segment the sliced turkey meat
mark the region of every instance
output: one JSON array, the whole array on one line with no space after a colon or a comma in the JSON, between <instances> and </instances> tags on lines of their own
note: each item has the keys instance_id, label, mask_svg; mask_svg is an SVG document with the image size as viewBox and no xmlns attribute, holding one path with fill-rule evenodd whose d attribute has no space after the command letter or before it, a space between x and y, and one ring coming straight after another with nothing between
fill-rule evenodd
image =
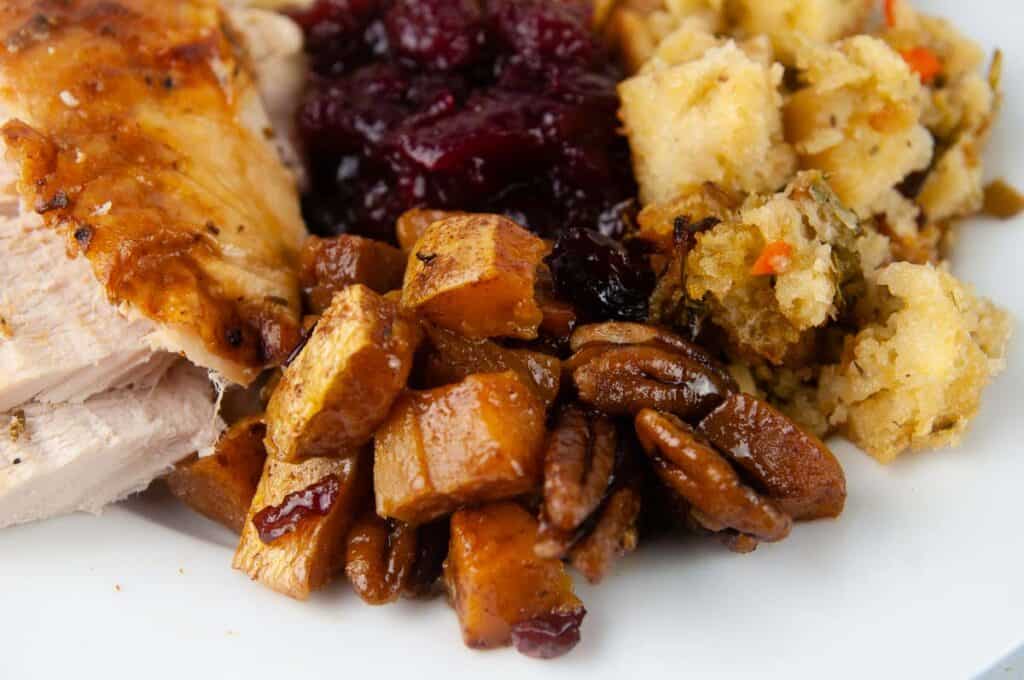
<instances>
[{"instance_id":1,"label":"sliced turkey meat","mask_svg":"<svg viewBox=\"0 0 1024 680\"><path fill-rule=\"evenodd\" d=\"M287 108L304 79L301 34L285 17L250 8L223 8L214 0L75 0L71 2L9 0L0 11L0 148L6 161L0 169L0 421L10 420L12 438L0 431L0 527L81 509L93 511L144 487L171 464L193 452L209 450L222 428L210 379L245 385L286 357L299 338L300 298L295 262L305 231L298 205L299 162L288 123L275 133L275 121L291 121ZM181 357L206 370L191 369Z\"/></svg>"},{"instance_id":2,"label":"sliced turkey meat","mask_svg":"<svg viewBox=\"0 0 1024 680\"><path fill-rule=\"evenodd\" d=\"M87 258L100 288L111 303L156 323L154 347L183 355L237 383L249 384L264 367L283 361L299 337L300 294L294 263L304 232L294 178L277 156L271 124L257 87L253 61L225 13L214 0L183 0L155 3L148 0L80 0L64 3L12 0L4 6L5 50L0 50L0 136L17 177L17 190L24 206L65 239L70 256Z\"/></svg>"},{"instance_id":3,"label":"sliced turkey meat","mask_svg":"<svg viewBox=\"0 0 1024 680\"><path fill-rule=\"evenodd\" d=\"M76 511L98 512L108 504L147 487L153 479L193 452L204 452L214 443L223 426L218 418L214 390L205 372L180 362L152 389L110 390L79 404L51 405L33 401L11 414L0 434L0 527Z\"/></svg>"},{"instance_id":4,"label":"sliced turkey meat","mask_svg":"<svg viewBox=\"0 0 1024 680\"><path fill-rule=\"evenodd\" d=\"M68 259L64 240L32 213L20 214L16 197L0 192L0 299L0 313L5 331L0 340L0 413L33 399L49 403L80 402L105 390L130 385L150 387L178 357L171 353L154 351L146 338L156 330L155 324L144 318L129 319L107 301L84 258Z\"/></svg>"}]
</instances>

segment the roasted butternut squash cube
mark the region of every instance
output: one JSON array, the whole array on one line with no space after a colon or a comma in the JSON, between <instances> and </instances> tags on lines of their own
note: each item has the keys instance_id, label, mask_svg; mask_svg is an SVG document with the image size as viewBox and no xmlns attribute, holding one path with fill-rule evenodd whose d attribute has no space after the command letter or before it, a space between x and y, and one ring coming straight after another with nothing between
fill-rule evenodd
<instances>
[{"instance_id":1,"label":"roasted butternut squash cube","mask_svg":"<svg viewBox=\"0 0 1024 680\"><path fill-rule=\"evenodd\" d=\"M311 237L306 240L300 254L300 281L309 307L314 314L322 314L330 305L334 294L353 284L362 284L378 293L382 293L401 288L407 258L399 249L380 241L346 234L332 238Z\"/></svg>"},{"instance_id":2,"label":"roasted butternut squash cube","mask_svg":"<svg viewBox=\"0 0 1024 680\"><path fill-rule=\"evenodd\" d=\"M235 423L219 438L212 455L202 458L193 458L178 464L167 478L167 483L173 495L197 512L240 534L262 473L266 457L263 441L266 430L261 417L249 417Z\"/></svg>"},{"instance_id":3,"label":"roasted butternut squash cube","mask_svg":"<svg viewBox=\"0 0 1024 680\"><path fill-rule=\"evenodd\" d=\"M357 453L384 420L393 402L405 385L421 335L418 324L404 317L398 305L361 285L354 285L337 294L329 309L320 319L308 342L296 359L286 370L268 405L266 414L268 455L282 461L296 462L312 457L346 457Z\"/></svg>"},{"instance_id":4,"label":"roasted butternut squash cube","mask_svg":"<svg viewBox=\"0 0 1024 680\"><path fill-rule=\"evenodd\" d=\"M517 628L529 623L561 618L575 621L575 638L567 641L570 647L578 640L579 623L585 613L582 603L574 594L571 579L559 559L538 557L533 550L537 537L538 521L516 503L507 502L457 512L452 516L449 552L443 573L450 599L459 617L466 646L477 648L491 648L510 644Z\"/></svg>"},{"instance_id":5,"label":"roasted butternut squash cube","mask_svg":"<svg viewBox=\"0 0 1024 680\"><path fill-rule=\"evenodd\" d=\"M408 310L415 311L434 323L472 338L504 336L528 339L536 338L543 314L534 297L537 269L549 249L545 242L513 222L498 215L475 214L448 218L431 224L414 247L409 257L403 289L402 304Z\"/></svg>"},{"instance_id":6,"label":"roasted butternut squash cube","mask_svg":"<svg viewBox=\"0 0 1024 680\"><path fill-rule=\"evenodd\" d=\"M416 208L403 213L398 219L396 225L396 238L403 253L407 254L411 252L416 243L431 224L440 220L455 216L466 215L464 212Z\"/></svg>"},{"instance_id":7,"label":"roasted butternut squash cube","mask_svg":"<svg viewBox=\"0 0 1024 680\"><path fill-rule=\"evenodd\" d=\"M367 461L365 456L345 459L314 458L299 464L291 464L268 458L248 514L232 565L273 590L303 601L313 591L325 585L344 566L345 540L357 509L369 491L369 477L365 468Z\"/></svg>"},{"instance_id":8,"label":"roasted butternut squash cube","mask_svg":"<svg viewBox=\"0 0 1024 680\"><path fill-rule=\"evenodd\" d=\"M545 410L537 396L513 372L474 375L457 384L427 391L407 393L399 399L387 421L376 434L374 478L378 514L414 524L422 524L461 506L514 497L538 488L540 482Z\"/></svg>"},{"instance_id":9,"label":"roasted butternut squash cube","mask_svg":"<svg viewBox=\"0 0 1024 680\"><path fill-rule=\"evenodd\" d=\"M437 386L458 382L473 374L512 371L527 385L531 387L546 407L550 405L558 395L560 385L561 363L557 357L531 350L506 348L492 341L468 339L456 333L436 327L427 327L427 336L434 350L427 357L423 367L428 386Z\"/></svg>"}]
</instances>

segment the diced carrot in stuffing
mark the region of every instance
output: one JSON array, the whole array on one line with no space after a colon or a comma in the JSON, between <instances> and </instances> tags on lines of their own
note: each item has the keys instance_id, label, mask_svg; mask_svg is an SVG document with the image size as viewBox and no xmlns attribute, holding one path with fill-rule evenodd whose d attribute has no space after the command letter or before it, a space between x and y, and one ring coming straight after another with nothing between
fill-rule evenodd
<instances>
[{"instance_id":1,"label":"diced carrot in stuffing","mask_svg":"<svg viewBox=\"0 0 1024 680\"><path fill-rule=\"evenodd\" d=\"M374 481L378 514L414 524L422 524L464 505L514 497L538 489L540 482L545 410L537 395L512 372L474 375L458 384L427 391L408 393L399 399L386 422L376 434L375 447Z\"/></svg>"},{"instance_id":2,"label":"diced carrot in stuffing","mask_svg":"<svg viewBox=\"0 0 1024 680\"><path fill-rule=\"evenodd\" d=\"M788 243L781 241L777 241L767 244L751 268L751 275L758 276L773 275L783 273L788 266L794 248Z\"/></svg>"},{"instance_id":3,"label":"diced carrot in stuffing","mask_svg":"<svg viewBox=\"0 0 1024 680\"><path fill-rule=\"evenodd\" d=\"M445 219L430 225L413 249L408 261L401 304L408 310L414 311L436 324L472 338L504 336L528 339L536 338L543 315L535 298L537 270L548 250L545 242L513 222L498 215L475 214Z\"/></svg>"},{"instance_id":4,"label":"diced carrot in stuffing","mask_svg":"<svg viewBox=\"0 0 1024 680\"><path fill-rule=\"evenodd\" d=\"M937 55L926 47L917 47L900 53L901 55L913 71L918 74L923 84L930 84L942 71L943 66Z\"/></svg>"},{"instance_id":5,"label":"diced carrot in stuffing","mask_svg":"<svg viewBox=\"0 0 1024 680\"><path fill-rule=\"evenodd\" d=\"M884 0L884 11L886 24L890 29L896 26L896 2L899 0Z\"/></svg>"},{"instance_id":6,"label":"diced carrot in stuffing","mask_svg":"<svg viewBox=\"0 0 1024 680\"><path fill-rule=\"evenodd\" d=\"M250 508L232 566L274 590L300 600L307 599L311 592L324 586L344 565L346 536L356 511L369 492L368 455L345 459L313 458L299 464L291 464L268 458L256 493ZM261 515L264 523L256 521Z\"/></svg>"},{"instance_id":7,"label":"diced carrot in stuffing","mask_svg":"<svg viewBox=\"0 0 1024 680\"><path fill-rule=\"evenodd\" d=\"M173 494L194 510L240 534L263 469L266 453L263 443L266 429L259 416L238 421L220 437L211 456L203 458L194 458L179 464L167 477L168 486Z\"/></svg>"},{"instance_id":8,"label":"diced carrot in stuffing","mask_svg":"<svg viewBox=\"0 0 1024 680\"><path fill-rule=\"evenodd\" d=\"M376 428L384 421L392 404L406 383L421 334L418 324L404 317L397 304L361 285L354 285L337 294L328 310L320 319L306 346L286 370L268 405L266 414L268 455L287 462L297 462L310 457L343 457L355 454L370 440Z\"/></svg>"},{"instance_id":9,"label":"diced carrot in stuffing","mask_svg":"<svg viewBox=\"0 0 1024 680\"><path fill-rule=\"evenodd\" d=\"M578 637L578 623L585 612L580 601L573 592L571 580L559 559L537 557L533 549L537 536L538 520L515 503L502 503L458 512L452 516L450 546L444 576L451 601L459 617L465 643L472 648L491 648L510 644L516 625L552 617L575 618L576 624L574 644Z\"/></svg>"}]
</instances>

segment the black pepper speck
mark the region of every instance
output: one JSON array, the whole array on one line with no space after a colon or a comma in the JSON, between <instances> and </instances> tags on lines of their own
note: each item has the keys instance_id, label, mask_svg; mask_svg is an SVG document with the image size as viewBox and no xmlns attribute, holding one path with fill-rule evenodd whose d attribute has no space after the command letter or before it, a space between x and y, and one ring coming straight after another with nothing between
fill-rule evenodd
<instances>
[{"instance_id":1,"label":"black pepper speck","mask_svg":"<svg viewBox=\"0 0 1024 680\"><path fill-rule=\"evenodd\" d=\"M228 329L225 334L225 338L228 344L233 347L239 347L242 345L244 338L241 329L234 327Z\"/></svg>"}]
</instances>

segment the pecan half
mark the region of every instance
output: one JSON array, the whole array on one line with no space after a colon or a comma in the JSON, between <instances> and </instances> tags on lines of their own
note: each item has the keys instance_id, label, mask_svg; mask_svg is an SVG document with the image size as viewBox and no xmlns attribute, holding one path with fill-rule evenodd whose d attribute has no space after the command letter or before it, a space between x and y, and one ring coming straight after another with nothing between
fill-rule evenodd
<instances>
[{"instance_id":1,"label":"pecan half","mask_svg":"<svg viewBox=\"0 0 1024 680\"><path fill-rule=\"evenodd\" d=\"M582 573L591 584L598 584L603 580L615 558L635 550L638 542L637 520L641 507L641 496L636 486L626 486L615 491L600 512L600 516L592 532L573 547L570 553L570 564Z\"/></svg>"},{"instance_id":2,"label":"pecan half","mask_svg":"<svg viewBox=\"0 0 1024 680\"><path fill-rule=\"evenodd\" d=\"M603 350L592 347L583 349L588 355L587 360L573 370L572 376L581 400L609 414L631 416L646 408L669 412L686 419L699 419L715 408L731 391L731 385L698 362L671 348L655 345L606 346Z\"/></svg>"},{"instance_id":3,"label":"pecan half","mask_svg":"<svg viewBox=\"0 0 1024 680\"><path fill-rule=\"evenodd\" d=\"M670 348L709 370L731 391L738 391L738 386L726 367L712 356L708 351L672 332L657 326L626 322L608 322L578 327L571 336L570 347L575 353L591 345L652 345Z\"/></svg>"},{"instance_id":4,"label":"pecan half","mask_svg":"<svg viewBox=\"0 0 1024 680\"><path fill-rule=\"evenodd\" d=\"M383 604L395 601L405 589L417 559L417 532L415 528L402 522L383 519L370 509L356 521L348 533L345 571L356 593L369 604Z\"/></svg>"},{"instance_id":5,"label":"pecan half","mask_svg":"<svg viewBox=\"0 0 1024 680\"><path fill-rule=\"evenodd\" d=\"M693 507L694 517L704 526L713 531L732 529L766 542L780 541L789 534L793 520L772 503L744 484L729 463L691 428L678 418L668 414L646 409L636 417L637 434L657 473L663 482L686 499Z\"/></svg>"},{"instance_id":6,"label":"pecan half","mask_svg":"<svg viewBox=\"0 0 1024 680\"><path fill-rule=\"evenodd\" d=\"M545 456L544 509L547 520L558 528L569 531L578 527L601 503L609 484L615 463L617 436L614 423L608 418L600 415L591 417L578 407L570 407L564 410L555 429L549 439Z\"/></svg>"},{"instance_id":7,"label":"pecan half","mask_svg":"<svg viewBox=\"0 0 1024 680\"><path fill-rule=\"evenodd\" d=\"M845 476L841 465L825 444L816 437L804 431L789 418L765 402L747 394L735 393L699 423L697 429L737 466L757 488L768 496L784 511L795 519L813 519L838 516L843 511L846 495Z\"/></svg>"},{"instance_id":8,"label":"pecan half","mask_svg":"<svg viewBox=\"0 0 1024 680\"><path fill-rule=\"evenodd\" d=\"M726 530L717 534L717 536L722 544L726 546L732 552L740 554L748 554L752 552L757 548L759 542L756 538L738 532L734 530Z\"/></svg>"},{"instance_id":9,"label":"pecan half","mask_svg":"<svg viewBox=\"0 0 1024 680\"><path fill-rule=\"evenodd\" d=\"M562 557L575 539L574 535L599 506L605 497L611 482L615 465L618 440L615 424L606 416L590 415L578 407L570 406L562 411L555 428L549 436L545 453L543 501L538 541L535 550L540 557Z\"/></svg>"},{"instance_id":10,"label":"pecan half","mask_svg":"<svg viewBox=\"0 0 1024 680\"><path fill-rule=\"evenodd\" d=\"M414 565L406 580L404 594L409 597L427 597L440 594L443 590L440 582L444 562L448 552L450 533L450 518L444 517L433 522L419 526L416 531L416 557Z\"/></svg>"}]
</instances>

